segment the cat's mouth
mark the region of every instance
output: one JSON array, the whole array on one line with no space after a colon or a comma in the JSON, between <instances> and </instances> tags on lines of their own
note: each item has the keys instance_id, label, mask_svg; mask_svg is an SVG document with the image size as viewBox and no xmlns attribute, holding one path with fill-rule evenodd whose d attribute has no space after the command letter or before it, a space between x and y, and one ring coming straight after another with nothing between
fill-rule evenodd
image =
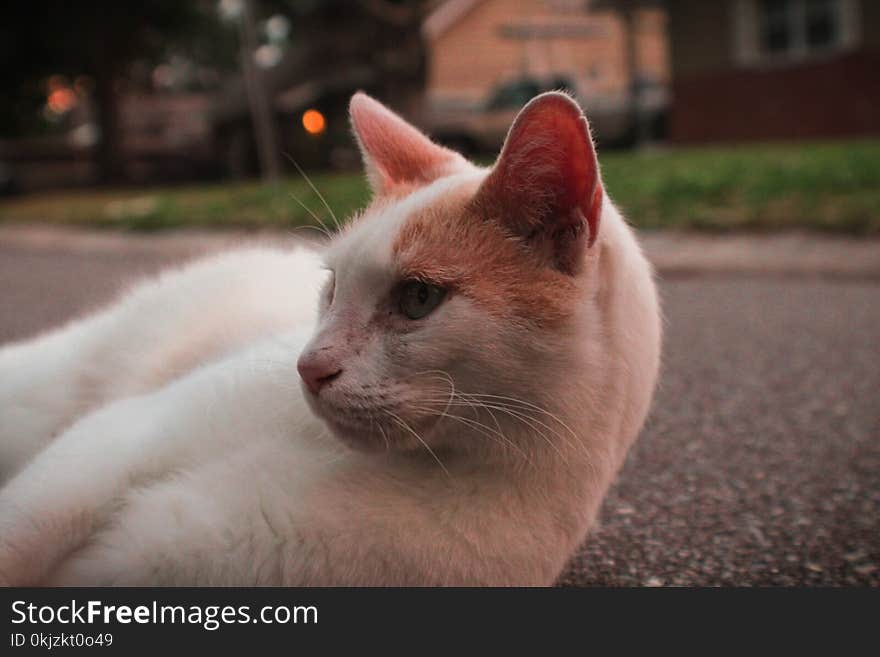
<instances>
[{"instance_id":1,"label":"cat's mouth","mask_svg":"<svg viewBox=\"0 0 880 657\"><path fill-rule=\"evenodd\" d=\"M336 437L345 443L357 449L373 451L389 451L397 449L411 449L426 439L439 416L425 415L417 417L407 417L400 408L393 408L383 405L372 408L354 405L350 406L342 406L311 396L308 401L315 412L328 426Z\"/></svg>"},{"instance_id":2,"label":"cat's mouth","mask_svg":"<svg viewBox=\"0 0 880 657\"><path fill-rule=\"evenodd\" d=\"M321 415L338 440L358 449L365 449L371 451L384 451L417 449L421 442L425 441L435 420L423 418L419 422L401 419L376 418L364 422L354 421L344 415Z\"/></svg>"}]
</instances>

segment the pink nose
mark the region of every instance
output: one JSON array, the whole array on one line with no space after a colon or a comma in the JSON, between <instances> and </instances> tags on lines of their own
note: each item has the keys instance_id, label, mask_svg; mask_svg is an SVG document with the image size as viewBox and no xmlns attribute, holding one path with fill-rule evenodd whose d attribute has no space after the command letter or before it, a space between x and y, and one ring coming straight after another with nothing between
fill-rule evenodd
<instances>
[{"instance_id":1,"label":"pink nose","mask_svg":"<svg viewBox=\"0 0 880 657\"><path fill-rule=\"evenodd\" d=\"M311 353L300 355L297 365L298 372L308 388L314 394L318 394L321 389L335 379L342 373L342 369L334 360L319 353Z\"/></svg>"}]
</instances>

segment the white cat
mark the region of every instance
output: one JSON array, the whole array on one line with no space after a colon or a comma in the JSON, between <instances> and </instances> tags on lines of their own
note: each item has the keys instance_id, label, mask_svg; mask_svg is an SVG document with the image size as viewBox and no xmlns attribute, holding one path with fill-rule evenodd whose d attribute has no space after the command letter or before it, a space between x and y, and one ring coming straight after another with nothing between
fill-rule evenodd
<instances>
[{"instance_id":1,"label":"white cat","mask_svg":"<svg viewBox=\"0 0 880 657\"><path fill-rule=\"evenodd\" d=\"M0 350L0 472L16 473L0 491L0 581L7 584L130 585L546 585L553 582L587 531L647 412L657 377L661 324L652 273L631 232L603 191L588 125L576 103L556 92L534 99L517 117L494 168L485 170L434 144L386 108L363 94L353 96L350 114L375 194L371 205L336 237L319 259L309 252L253 251L206 260L143 287L112 309L37 340Z\"/></svg>"}]
</instances>

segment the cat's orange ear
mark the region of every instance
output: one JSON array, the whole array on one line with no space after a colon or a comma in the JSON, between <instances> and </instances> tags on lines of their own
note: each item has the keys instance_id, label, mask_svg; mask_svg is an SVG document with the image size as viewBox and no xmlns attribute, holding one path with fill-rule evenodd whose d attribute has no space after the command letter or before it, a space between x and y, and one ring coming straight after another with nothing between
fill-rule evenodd
<instances>
[{"instance_id":1,"label":"cat's orange ear","mask_svg":"<svg viewBox=\"0 0 880 657\"><path fill-rule=\"evenodd\" d=\"M355 135L360 146L367 174L374 192L380 195L390 193L401 187L425 184L469 165L465 159L458 154L434 143L417 129L379 102L362 92L358 92L351 99L349 108L350 116Z\"/></svg>"},{"instance_id":2,"label":"cat's orange ear","mask_svg":"<svg viewBox=\"0 0 880 657\"><path fill-rule=\"evenodd\" d=\"M475 200L486 214L501 220L514 234L525 240L558 269L573 274L579 270L584 250L594 243L598 233L603 197L598 164L587 120L575 101L564 93L550 92L536 97L523 108L513 123L496 164L478 192Z\"/></svg>"}]
</instances>

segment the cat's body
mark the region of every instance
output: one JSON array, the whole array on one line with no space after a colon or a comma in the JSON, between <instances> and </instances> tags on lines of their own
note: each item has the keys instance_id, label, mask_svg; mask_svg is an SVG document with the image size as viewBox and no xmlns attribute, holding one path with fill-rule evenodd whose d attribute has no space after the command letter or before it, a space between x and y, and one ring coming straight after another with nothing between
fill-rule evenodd
<instances>
[{"instance_id":1,"label":"cat's body","mask_svg":"<svg viewBox=\"0 0 880 657\"><path fill-rule=\"evenodd\" d=\"M105 314L32 342L0 351L0 473L28 464L0 490L0 581L16 584L375 584L550 584L586 533L648 410L658 370L660 325L652 274L630 230L602 191L596 167L566 164L594 156L571 100L554 94L533 103L513 130L498 164L490 173L434 145L368 98L356 96L351 112L378 198L323 254L329 275L312 253L259 251L215 258L146 286ZM577 224L527 225L527 242L514 239L522 227L495 223L524 209L548 223L561 212ZM558 160L563 163L559 198L530 189ZM573 144L551 149L531 121L536 119ZM505 205L515 191L529 192L539 202ZM521 134L541 151L522 154ZM520 169L532 167L519 185Z\"/></svg>"},{"instance_id":2,"label":"cat's body","mask_svg":"<svg viewBox=\"0 0 880 657\"><path fill-rule=\"evenodd\" d=\"M29 341L0 348L0 484L75 420L113 400L149 392L179 378L201 364L208 363L250 343L292 327L313 326L317 311L317 294L326 277L315 252L300 248L295 251L251 249L228 253L191 264L183 269L166 272L153 283L141 286L105 311Z\"/></svg>"}]
</instances>

